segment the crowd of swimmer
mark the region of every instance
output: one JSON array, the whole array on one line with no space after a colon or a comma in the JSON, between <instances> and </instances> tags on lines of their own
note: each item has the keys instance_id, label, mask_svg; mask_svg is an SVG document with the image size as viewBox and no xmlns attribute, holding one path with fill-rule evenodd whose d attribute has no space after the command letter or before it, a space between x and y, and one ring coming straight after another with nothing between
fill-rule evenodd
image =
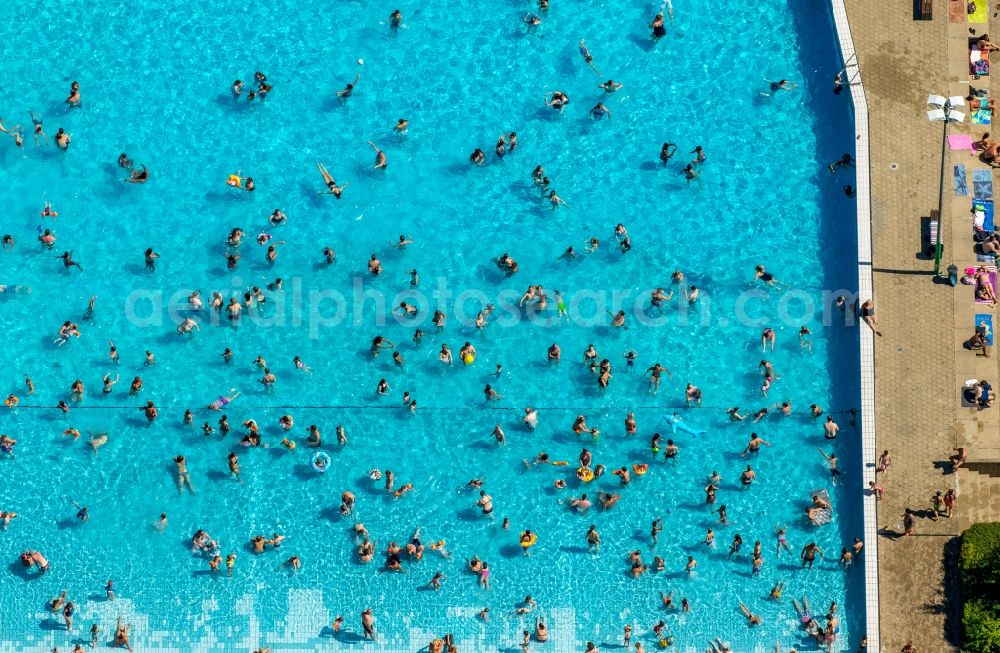
<instances>
[{"instance_id":1,"label":"crowd of swimmer","mask_svg":"<svg viewBox=\"0 0 1000 653\"><path fill-rule=\"evenodd\" d=\"M188 309L194 314L225 315L230 323L239 323L243 312L259 310L268 294L254 285L240 299L213 292L207 306L199 290L188 295ZM806 598L791 601L804 629L820 646L832 651L839 629L837 603L831 604L824 617L814 614ZM220 543L200 528L191 539L191 554L203 557L210 571L232 575L238 555L223 552ZM418 527L403 547L390 540L383 551L385 570L406 571L406 564L424 559L426 548ZM650 308L659 309L677 293L693 305L700 293L678 269L672 274L670 290L660 287L650 291ZM597 491L595 504L586 492L564 501L575 513L613 509L623 493ZM601 388L609 386L613 366L591 343L582 354L583 362ZM357 521L350 530L359 562L372 563L377 554L376 543L363 523ZM714 469L703 487L706 505L718 518L718 525L729 526L726 504L716 505L722 478ZM814 492L802 518L816 527L828 523L833 509L827 494ZM583 447L573 475L584 485L607 474L605 464L595 464L592 452ZM398 500L415 487L409 482L399 484L392 470L371 469L368 474L372 483L381 483L385 492ZM637 548L625 559L632 577L668 570L664 558L655 555L649 563ZM760 422L774 409L782 416L792 415L792 404L786 401L743 415L738 406L727 409L729 420ZM681 451L676 441L654 432L648 445L654 460L661 453L669 465ZM226 238L224 255L230 270L238 269L245 232L234 227ZM491 521L495 507L482 479L470 479L464 490L479 493L474 504ZM555 209L567 203L553 190L541 164L531 174L532 182ZM286 535L275 532L269 537L258 532L248 539L253 554L280 549ZM651 468L644 461L611 470L623 490ZM482 588L490 589L490 563L475 554L464 566ZM545 288L530 284L518 304L541 312L549 306ZM372 359L389 349L398 369L405 365L401 352L386 337L375 335L369 349ZM550 637L544 618L537 615L533 632L525 630L520 647L527 653L532 641L543 643ZM49 603L50 610L62 614L68 631L72 630L75 607L64 592ZM20 564L43 575L50 570L49 562L39 550L24 550ZM256 419L243 420L242 446L266 447ZM195 492L184 455L174 456L178 492ZM145 164L136 168L124 152L117 164L130 172L123 182L145 183L150 177ZM263 101L273 88L260 70L253 75L257 86L246 94L246 101ZM649 394L657 395L662 374L673 374L658 362L645 369ZM858 538L841 549L838 564L847 571L864 547ZM328 193L339 200L348 183L339 184L322 163L316 164ZM675 606L674 591L661 593L662 608L669 612L690 612L692 604L683 596ZM799 551L802 568L810 568L826 553L812 541ZM517 133L512 131L500 137L493 150L499 159L518 148ZM669 648L675 641L662 618L650 630L659 648ZM262 355L253 362L261 371L260 385L270 393L277 377ZM267 246L265 261L274 264L283 241L274 241L268 232L256 237L257 245ZM579 414L570 426L574 435L596 439L601 433ZM277 423L289 435L280 441L287 450L296 450L293 415L282 415ZM79 324L67 319L53 342L59 346L81 335ZM695 158L682 169L689 183L697 178L697 166L707 160L700 144L691 151ZM762 399L778 376L769 360L760 360ZM374 614L369 607L359 615L364 639L377 640ZM213 427L207 420L200 427L205 434L227 435L233 427L223 412ZM111 645L130 649L130 625L118 620ZM525 527L517 538L524 555L529 557L540 536ZM741 456L751 458L770 443L753 431ZM619 222L612 234L622 255L633 247L627 229ZM254 180L238 171L225 180L230 187L253 192ZM784 526L775 527L775 556L792 553ZM759 574L764 563L763 543L755 540L750 560L751 575ZM553 110L562 112L571 101L565 93L553 90L544 100ZM508 277L520 272L518 262L505 252L494 263ZM591 523L584 536L588 550L598 554L602 543L600 531ZM431 641L431 653L458 653L450 635ZM312 423L302 444L317 451L324 444L320 429ZM783 286L763 265L756 266L753 279L772 287ZM343 491L339 511L346 518L354 513L356 498L353 492ZM177 333L190 338L201 327L190 314L177 327ZM836 454L819 449L836 485L840 472ZM542 452L523 465L571 466ZM687 406L701 406L702 390L688 383L684 395ZM235 389L206 406L219 412L241 395ZM623 627L623 646L644 653L643 641L632 641L632 625ZM840 428L831 415L823 423L824 440L835 441ZM768 327L760 335L761 350L774 352L776 333ZM739 476L742 489L751 487L757 478L752 465L747 463ZM48 143L41 118L31 112L36 144ZM538 409L524 407L523 426L533 431L538 425ZM738 605L750 628L761 624L762 618L741 601ZM70 402L83 401L87 388L79 378L70 386ZM649 526L650 545L656 547L664 523L658 515ZM728 558L740 560L744 539L736 532L729 547ZM459 361L471 365L478 353L469 341L458 352ZM160 413L151 399L139 407L152 427ZM47 249L53 249L57 238L51 229L39 229L38 241ZM430 551L445 560L452 557L443 538L429 544ZM86 442L95 453L109 441L107 433L93 433ZM630 411L624 418L624 433L632 438L639 433L635 415ZM404 318L417 318L418 308L403 301L393 312ZM525 616L535 611L538 603L529 595L513 611ZM112 393L121 376L108 373L102 377L102 394ZM664 143L658 157L665 167L677 151L677 144ZM651 25L654 41L665 34L664 14L659 12ZM13 457L17 440L0 434L0 452ZM476 328L484 330L494 307L486 304L476 317ZM563 352L555 342L545 352L549 364L560 364ZM728 653L729 647L721 637L710 640L707 653ZM154 273L159 255L150 247L144 252L145 269ZM558 319L568 319L567 307L559 290L554 291ZM239 454L230 452L227 459L230 475L240 478ZM611 111L601 102L588 112L593 119L611 118ZM384 270L376 253L366 262L369 274L379 276ZM19 124L8 131L0 121L0 132L10 134L19 148L24 144ZM293 574L301 570L302 560L293 554L281 564ZM430 320L439 333L445 329L447 316L437 309ZM67 105L80 107L80 84L73 81ZM60 128L53 140L63 151L69 147L71 136ZM442 364L454 365L454 357L447 344L442 344L438 358ZM324 472L330 457L321 451L313 459L314 470ZM59 256L65 268L83 268L68 250ZM128 386L133 398L142 393L144 380L137 374ZM361 74L336 94L344 101L352 96ZM369 141L376 154L374 169L387 168L386 154ZM408 392L402 394L403 409L415 413L418 401ZM338 258L329 245L322 250L322 265L334 265ZM278 208L267 219L271 226L282 225L289 218ZM811 349L809 328L802 326L798 334L800 348ZM437 570L426 584L440 590L447 577ZM626 328L626 312L611 314L611 327ZM578 48L586 63L599 73L583 39ZM683 565L685 574L694 575L699 561L691 554ZM785 583L777 582L767 598L781 602ZM610 79L598 86L608 94L618 91L623 85ZM344 425L335 427L338 448L349 443ZM299 373L311 373L311 368L296 355L291 364ZM503 428L497 423L491 435L500 446L507 441ZM469 158L476 165L485 165L486 154L478 147ZM398 9L389 18L390 30L397 31L403 23ZM488 402L502 397L489 383L482 392ZM629 350L622 354L628 368L634 368L638 353ZM390 394L388 379L381 378L375 390L380 396ZM244 83L237 79L230 88L235 99L242 98ZM18 514L0 511L0 521L5 529ZM15 409L21 400L17 393L9 393L4 405ZM709 528L702 543L714 548L717 534ZM118 366L120 353L112 340L108 358ZM402 234L392 246L404 249L414 241ZM330 627L336 633L343 629L344 615L337 615ZM272 293L284 289L281 277L265 286ZM596 252L602 241L592 236L584 251ZM83 316L84 321L94 320L95 296ZM220 354L225 364L231 364L235 353L228 347ZM410 122L401 117L394 128L405 135ZM524 21L534 27L542 21L538 14L529 14ZM153 351L145 351L145 366L157 364ZM91 646L96 646L100 627L91 625ZM26 395L36 392L32 379L24 378ZM58 214L46 203L41 216L55 218ZM80 522L88 520L87 507L77 505ZM56 407L66 415L73 408L61 399ZM81 431L71 426L64 435L78 440ZM13 236L4 235L3 249L15 247ZM411 287L420 284L416 269L409 271ZM187 409L182 421L194 425L194 411ZM693 433L676 414L673 426ZM154 527L165 530L168 518L164 512ZM771 90L790 90L787 80L780 80ZM579 255L571 245L561 257L573 259ZM814 419L825 411L814 403L809 410ZM488 606L477 615L483 622L491 619ZM555 479L557 490L567 490L566 478ZM418 346L424 335L419 327L412 336ZM110 579L106 588L108 600L115 599ZM512 523L504 516L501 528L509 530ZM597 646L588 641L586 652L595 653ZM549 0L538 1L543 14ZM842 297L836 305L845 310Z\"/></svg>"}]
</instances>

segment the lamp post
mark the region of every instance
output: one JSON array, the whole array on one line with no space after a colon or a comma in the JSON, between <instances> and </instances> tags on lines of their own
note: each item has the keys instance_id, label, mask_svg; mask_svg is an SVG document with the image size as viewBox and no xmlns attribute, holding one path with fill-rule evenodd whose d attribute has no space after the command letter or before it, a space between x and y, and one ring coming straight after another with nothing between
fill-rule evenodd
<instances>
[{"instance_id":1,"label":"lamp post","mask_svg":"<svg viewBox=\"0 0 1000 653\"><path fill-rule=\"evenodd\" d=\"M934 265L934 275L939 276L943 248L941 237L943 230L943 205L945 170L945 165L947 150L947 127L950 122L960 122L964 120L965 113L953 110L957 106L964 106L964 99L960 96L954 96L946 99L942 96L929 95L927 103L939 108L927 112L929 121L943 121L941 164L939 180L938 215L938 227L936 235Z\"/></svg>"}]
</instances>

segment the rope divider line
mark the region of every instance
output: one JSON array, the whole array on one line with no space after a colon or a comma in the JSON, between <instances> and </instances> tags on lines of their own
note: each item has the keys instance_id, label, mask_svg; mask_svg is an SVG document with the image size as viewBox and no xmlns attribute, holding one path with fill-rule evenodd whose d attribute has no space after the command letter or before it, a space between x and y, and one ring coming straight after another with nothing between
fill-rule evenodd
<instances>
[{"instance_id":1,"label":"rope divider line","mask_svg":"<svg viewBox=\"0 0 1000 653\"><path fill-rule=\"evenodd\" d=\"M685 405L666 405L662 406L614 406L592 407L568 406L531 406L536 411L565 411L588 412L613 411L643 411L692 410L723 411L731 407L711 406L690 407ZM408 412L404 405L296 405L280 404L278 405L240 405L240 409L253 410L284 409L321 410L388 410ZM486 405L465 407L449 406L420 406L418 412L472 411L476 410L499 411L516 411L523 412L523 408ZM80 410L142 410L146 406L136 405L120 405L94 406L76 405L70 407L71 411ZM54 410L59 408L55 405L41 405L21 404L14 408L6 409L0 408L0 418L5 413L11 412L15 413L20 409L29 409ZM848 414L853 410L859 415L861 411L857 409L849 409L824 410L822 414ZM209 410L220 413L226 412L230 404L220 410L211 409L200 405L197 410ZM157 410L181 410L175 406L156 405Z\"/></svg>"}]
</instances>

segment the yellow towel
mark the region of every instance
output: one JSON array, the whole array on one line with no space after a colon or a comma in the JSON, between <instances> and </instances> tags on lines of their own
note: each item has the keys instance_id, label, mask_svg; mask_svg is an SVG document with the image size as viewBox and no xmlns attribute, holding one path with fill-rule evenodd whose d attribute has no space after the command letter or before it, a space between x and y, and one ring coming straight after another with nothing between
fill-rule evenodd
<instances>
[{"instance_id":1,"label":"yellow towel","mask_svg":"<svg viewBox=\"0 0 1000 653\"><path fill-rule=\"evenodd\" d=\"M973 13L968 15L968 22L974 24L986 24L988 20L988 0L968 0L974 2L977 10Z\"/></svg>"}]
</instances>

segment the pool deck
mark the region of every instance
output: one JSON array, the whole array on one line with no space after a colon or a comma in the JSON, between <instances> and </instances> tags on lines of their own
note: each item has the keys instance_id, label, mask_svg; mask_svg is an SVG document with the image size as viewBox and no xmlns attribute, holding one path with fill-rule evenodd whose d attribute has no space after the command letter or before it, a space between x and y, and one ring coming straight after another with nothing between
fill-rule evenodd
<instances>
[{"instance_id":1,"label":"pool deck","mask_svg":"<svg viewBox=\"0 0 1000 653\"><path fill-rule=\"evenodd\" d=\"M899 651L910 639L922 651L942 652L958 650L960 612L954 580L956 536L972 522L1000 519L1000 422L995 411L961 406L961 382L977 377L997 381L997 353L986 359L963 349L962 344L973 332L975 312L994 313L990 307L973 305L971 286L948 286L947 277L933 278L933 260L921 256L921 222L938 204L944 124L927 120L927 94L968 96L970 84L992 90L989 76L974 81L969 74L967 40L971 26L979 35L989 32L989 24L968 24L964 12L966 0L933 0L933 20L914 20L915 0L844 0L862 74L870 145L872 279L882 337L874 338L876 455L889 449L893 468L879 478L887 493L878 505L878 579L880 643L868 650ZM972 169L990 169L967 150L946 152L942 209L943 273L952 261L961 269L977 264L971 244L971 196L957 197L952 186L952 165L965 164L970 184ZM929 510L932 494L951 488L958 492L958 515L933 521ZM894 541L893 535L901 531L901 515L908 506L919 513L914 537ZM955 446L968 446L970 466L953 475L947 461ZM991 125L971 125L967 116L965 123L948 125L948 134L971 134L976 141Z\"/></svg>"}]
</instances>

